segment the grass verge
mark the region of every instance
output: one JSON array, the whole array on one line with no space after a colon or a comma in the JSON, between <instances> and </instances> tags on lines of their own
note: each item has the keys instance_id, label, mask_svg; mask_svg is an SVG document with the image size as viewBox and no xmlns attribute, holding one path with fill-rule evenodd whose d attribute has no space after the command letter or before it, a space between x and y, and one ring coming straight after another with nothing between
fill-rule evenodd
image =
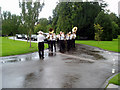
<instances>
[{"instance_id":1,"label":"grass verge","mask_svg":"<svg viewBox=\"0 0 120 90\"><path fill-rule=\"evenodd\" d=\"M99 41L89 40L76 40L75 43L78 44L83 44L92 46L100 48L105 50L117 52L120 52L120 49L118 49L118 45L119 47L118 42L120 39L120 38L118 39L113 39L113 41L101 41L97 42Z\"/></svg>"},{"instance_id":2,"label":"grass verge","mask_svg":"<svg viewBox=\"0 0 120 90\"><path fill-rule=\"evenodd\" d=\"M0 47L3 47L1 48L0 49L1 49L0 52L1 50L0 57L3 56L17 55L22 54L33 52L38 51L38 44L36 43L31 43L31 47L32 46L30 49L30 43L28 43L24 41L20 41L8 39L5 37L0 37L0 40L1 38L2 42L0 42ZM49 45L45 44L45 48L49 47L47 46Z\"/></svg>"},{"instance_id":3,"label":"grass verge","mask_svg":"<svg viewBox=\"0 0 120 90\"><path fill-rule=\"evenodd\" d=\"M109 80L109 84L113 84L118 85L120 86L120 73L116 75L111 79Z\"/></svg>"}]
</instances>

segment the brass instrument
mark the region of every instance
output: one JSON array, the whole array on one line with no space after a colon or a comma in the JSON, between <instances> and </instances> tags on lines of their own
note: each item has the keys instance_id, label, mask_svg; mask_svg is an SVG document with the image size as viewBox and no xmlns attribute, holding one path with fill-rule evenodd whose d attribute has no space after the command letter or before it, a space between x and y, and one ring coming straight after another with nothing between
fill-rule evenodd
<instances>
[{"instance_id":1,"label":"brass instrument","mask_svg":"<svg viewBox=\"0 0 120 90\"><path fill-rule=\"evenodd\" d=\"M50 28L49 27L49 32L51 35L54 31L54 29Z\"/></svg>"},{"instance_id":2,"label":"brass instrument","mask_svg":"<svg viewBox=\"0 0 120 90\"><path fill-rule=\"evenodd\" d=\"M72 30L72 32L76 33L77 31L77 27L74 27Z\"/></svg>"}]
</instances>

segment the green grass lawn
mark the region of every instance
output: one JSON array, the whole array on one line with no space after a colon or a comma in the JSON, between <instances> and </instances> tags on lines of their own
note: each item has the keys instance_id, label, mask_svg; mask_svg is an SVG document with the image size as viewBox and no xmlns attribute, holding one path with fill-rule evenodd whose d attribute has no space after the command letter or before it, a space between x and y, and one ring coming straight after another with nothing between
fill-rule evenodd
<instances>
[{"instance_id":1,"label":"green grass lawn","mask_svg":"<svg viewBox=\"0 0 120 90\"><path fill-rule=\"evenodd\" d=\"M120 52L120 49L118 49L118 40L120 40L120 38L118 39L113 39L113 41L101 41L97 42L99 41L89 40L76 40L75 42L78 44L83 44L92 46L101 48L102 49L116 52Z\"/></svg>"},{"instance_id":2,"label":"green grass lawn","mask_svg":"<svg viewBox=\"0 0 120 90\"><path fill-rule=\"evenodd\" d=\"M1 43L0 41L0 46L1 48L0 49L2 49L2 53L1 51L0 56L6 56L15 55L28 53L38 51L38 50L37 46L38 48L37 43L33 43L31 44L32 46L30 49L30 44L24 41L20 41L8 39L5 37L0 37L0 38L2 41ZM45 44L45 48L49 47L47 46L49 45Z\"/></svg>"},{"instance_id":3,"label":"green grass lawn","mask_svg":"<svg viewBox=\"0 0 120 90\"><path fill-rule=\"evenodd\" d=\"M111 83L117 85L119 85L120 87L120 73L118 74L111 79L109 81L109 85Z\"/></svg>"}]
</instances>

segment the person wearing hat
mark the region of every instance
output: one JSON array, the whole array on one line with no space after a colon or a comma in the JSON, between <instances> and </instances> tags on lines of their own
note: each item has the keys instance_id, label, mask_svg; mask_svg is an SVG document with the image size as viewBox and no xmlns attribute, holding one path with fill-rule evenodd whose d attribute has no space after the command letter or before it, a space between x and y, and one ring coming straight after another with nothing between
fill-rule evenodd
<instances>
[{"instance_id":1,"label":"person wearing hat","mask_svg":"<svg viewBox=\"0 0 120 90\"><path fill-rule=\"evenodd\" d=\"M60 31L59 40L60 48L60 52L64 52L65 48L64 39L65 39L64 32Z\"/></svg>"},{"instance_id":2,"label":"person wearing hat","mask_svg":"<svg viewBox=\"0 0 120 90\"><path fill-rule=\"evenodd\" d=\"M74 27L72 30L72 36L71 34L72 40L72 47L75 48L75 41L77 29L77 27Z\"/></svg>"},{"instance_id":3,"label":"person wearing hat","mask_svg":"<svg viewBox=\"0 0 120 90\"><path fill-rule=\"evenodd\" d=\"M49 35L47 35L48 42L49 50L49 51L53 52L53 34L54 30L51 28L49 28Z\"/></svg>"},{"instance_id":4,"label":"person wearing hat","mask_svg":"<svg viewBox=\"0 0 120 90\"><path fill-rule=\"evenodd\" d=\"M38 46L39 54L40 59L44 59L44 40L45 38L42 31L39 31L37 37Z\"/></svg>"},{"instance_id":5,"label":"person wearing hat","mask_svg":"<svg viewBox=\"0 0 120 90\"><path fill-rule=\"evenodd\" d=\"M52 36L53 34L52 39L54 50L56 53L56 40L57 40L55 32L54 34L53 32Z\"/></svg>"},{"instance_id":6,"label":"person wearing hat","mask_svg":"<svg viewBox=\"0 0 120 90\"><path fill-rule=\"evenodd\" d=\"M71 32L70 32L66 35L67 45L67 51L69 51L70 50L72 46L70 45L72 45L72 41Z\"/></svg>"}]
</instances>

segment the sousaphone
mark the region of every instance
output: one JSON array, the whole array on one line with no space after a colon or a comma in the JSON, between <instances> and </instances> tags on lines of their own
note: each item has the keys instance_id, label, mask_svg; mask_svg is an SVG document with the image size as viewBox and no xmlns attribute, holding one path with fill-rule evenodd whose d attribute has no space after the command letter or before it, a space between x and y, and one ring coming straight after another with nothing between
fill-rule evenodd
<instances>
[{"instance_id":1,"label":"sousaphone","mask_svg":"<svg viewBox=\"0 0 120 90\"><path fill-rule=\"evenodd\" d=\"M72 32L76 33L77 31L77 27L74 27L72 30Z\"/></svg>"}]
</instances>

